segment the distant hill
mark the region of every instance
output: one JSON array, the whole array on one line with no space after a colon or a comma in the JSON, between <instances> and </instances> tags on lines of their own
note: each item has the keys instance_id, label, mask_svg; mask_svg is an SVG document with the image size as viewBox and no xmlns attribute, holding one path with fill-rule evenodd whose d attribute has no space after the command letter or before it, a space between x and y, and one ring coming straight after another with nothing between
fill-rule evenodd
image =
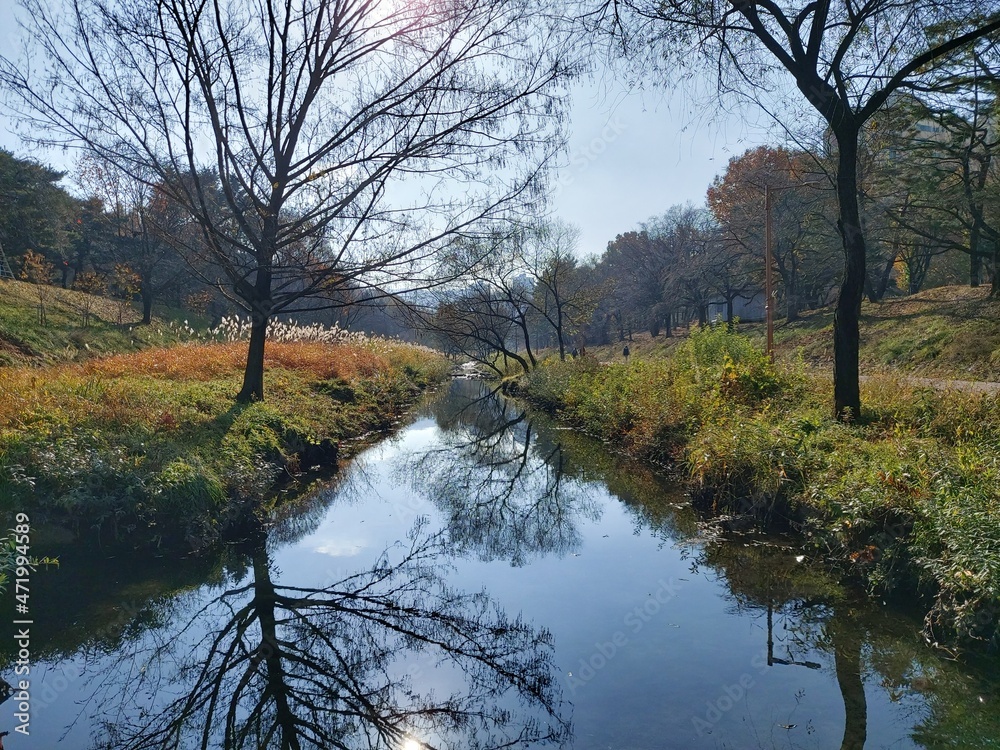
<instances>
[{"instance_id":1,"label":"distant hill","mask_svg":"<svg viewBox=\"0 0 1000 750\"><path fill-rule=\"evenodd\" d=\"M181 338L176 328L171 328L168 320L156 317L150 326L139 326L141 316L132 304L52 286L39 286L15 280L0 280L0 365L34 365L73 361L114 353L133 351L147 346L174 343ZM44 304L46 321L43 325L39 319L39 303ZM89 325L84 325L84 318L89 316Z\"/></svg>"}]
</instances>

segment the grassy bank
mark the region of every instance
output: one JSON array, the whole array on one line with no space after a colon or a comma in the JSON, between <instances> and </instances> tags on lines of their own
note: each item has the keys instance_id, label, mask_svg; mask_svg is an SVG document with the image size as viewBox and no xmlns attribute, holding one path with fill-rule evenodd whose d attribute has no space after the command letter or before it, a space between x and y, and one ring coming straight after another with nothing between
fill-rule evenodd
<instances>
[{"instance_id":1,"label":"grassy bank","mask_svg":"<svg viewBox=\"0 0 1000 750\"><path fill-rule=\"evenodd\" d=\"M990 297L988 288L951 286L929 289L912 296L888 298L881 303L863 303L860 329L862 343L860 356L863 373L900 369L919 376L993 381L1000 380L1000 299ZM832 340L833 306L802 314L802 319L790 324L779 322L776 333L776 347L780 358L790 360L802 355L809 363L832 368Z\"/></svg>"},{"instance_id":2,"label":"grassy bank","mask_svg":"<svg viewBox=\"0 0 1000 750\"><path fill-rule=\"evenodd\" d=\"M829 418L830 383L801 365L772 366L752 341L719 328L696 332L667 356L601 366L595 359L547 363L519 385L527 397L569 422L633 454L649 459L670 461L689 475L696 503L716 513L748 513L773 524L790 524L805 535L812 555L834 563L881 595L917 595L926 603L928 631L934 638L998 640L1000 613L1000 404L997 397L934 391L882 376L865 383L863 397L867 410L857 425L847 426Z\"/></svg>"},{"instance_id":3,"label":"grassy bank","mask_svg":"<svg viewBox=\"0 0 1000 750\"><path fill-rule=\"evenodd\" d=\"M860 365L864 374L892 371L927 377L992 381L1000 381L1000 299L989 297L989 289L950 286L931 289L912 296L888 298L880 303L864 302L862 306ZM819 372L832 372L832 342L833 306L803 312L799 320L788 324L779 314L775 334L776 357L782 362L793 364L801 360ZM634 358L660 358L668 356L683 342L687 332L677 329L674 338L650 337L648 333L635 333L628 343ZM623 341L607 345L587 347L588 353L603 361L622 362ZM739 330L762 347L765 335L763 323L739 323Z\"/></svg>"},{"instance_id":4,"label":"grassy bank","mask_svg":"<svg viewBox=\"0 0 1000 750\"><path fill-rule=\"evenodd\" d=\"M141 319L132 303L46 285L41 286L13 280L1 280L0 285L0 366L42 365L84 360L119 353L126 353L149 347L175 344L187 338L181 320L171 320L155 316L150 326L137 325ZM39 304L44 305L45 323L39 320ZM185 313L176 312L177 317L192 317Z\"/></svg>"},{"instance_id":5,"label":"grassy bank","mask_svg":"<svg viewBox=\"0 0 1000 750\"><path fill-rule=\"evenodd\" d=\"M425 387L443 377L448 363L428 349L354 337L343 343L269 343L267 353L267 401L241 407L232 401L240 385L246 343L173 346L46 368L0 368L0 499L5 509L29 511L35 524L46 520L82 532L96 527L103 539L199 548L214 543L249 511L275 499L274 489L298 481L311 467L333 463L344 442L370 431L386 429Z\"/></svg>"}]
</instances>

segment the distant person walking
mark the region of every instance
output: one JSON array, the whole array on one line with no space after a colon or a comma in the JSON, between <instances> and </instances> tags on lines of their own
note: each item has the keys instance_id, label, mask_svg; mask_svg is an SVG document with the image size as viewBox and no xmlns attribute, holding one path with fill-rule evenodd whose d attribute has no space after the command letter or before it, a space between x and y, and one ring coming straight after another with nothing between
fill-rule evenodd
<instances>
[{"instance_id":1,"label":"distant person walking","mask_svg":"<svg viewBox=\"0 0 1000 750\"><path fill-rule=\"evenodd\" d=\"M630 355L630 350L628 345L625 345L624 349L623 350L623 355L627 365Z\"/></svg>"}]
</instances>

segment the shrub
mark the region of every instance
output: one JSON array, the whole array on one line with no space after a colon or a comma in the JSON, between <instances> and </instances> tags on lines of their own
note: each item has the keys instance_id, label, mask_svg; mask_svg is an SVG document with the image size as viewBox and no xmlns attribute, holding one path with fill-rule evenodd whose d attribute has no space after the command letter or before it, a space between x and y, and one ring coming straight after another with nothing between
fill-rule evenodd
<instances>
[{"instance_id":1,"label":"shrub","mask_svg":"<svg viewBox=\"0 0 1000 750\"><path fill-rule=\"evenodd\" d=\"M140 505L140 517L148 527L157 529L154 534L179 534L193 547L200 547L217 540L220 514L226 499L226 491L222 482L212 469L197 457L176 458L166 465L151 481L149 507Z\"/></svg>"}]
</instances>

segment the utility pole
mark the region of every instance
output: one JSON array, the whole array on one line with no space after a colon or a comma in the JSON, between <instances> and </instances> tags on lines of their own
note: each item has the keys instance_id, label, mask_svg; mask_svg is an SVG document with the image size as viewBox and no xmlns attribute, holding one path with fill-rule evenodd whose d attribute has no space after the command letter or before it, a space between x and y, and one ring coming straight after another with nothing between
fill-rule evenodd
<instances>
[{"instance_id":1,"label":"utility pole","mask_svg":"<svg viewBox=\"0 0 1000 750\"><path fill-rule=\"evenodd\" d=\"M773 320L773 284L772 267L773 263L772 210L771 191L768 185L765 185L765 307L766 329L766 352L771 362L774 363Z\"/></svg>"}]
</instances>

